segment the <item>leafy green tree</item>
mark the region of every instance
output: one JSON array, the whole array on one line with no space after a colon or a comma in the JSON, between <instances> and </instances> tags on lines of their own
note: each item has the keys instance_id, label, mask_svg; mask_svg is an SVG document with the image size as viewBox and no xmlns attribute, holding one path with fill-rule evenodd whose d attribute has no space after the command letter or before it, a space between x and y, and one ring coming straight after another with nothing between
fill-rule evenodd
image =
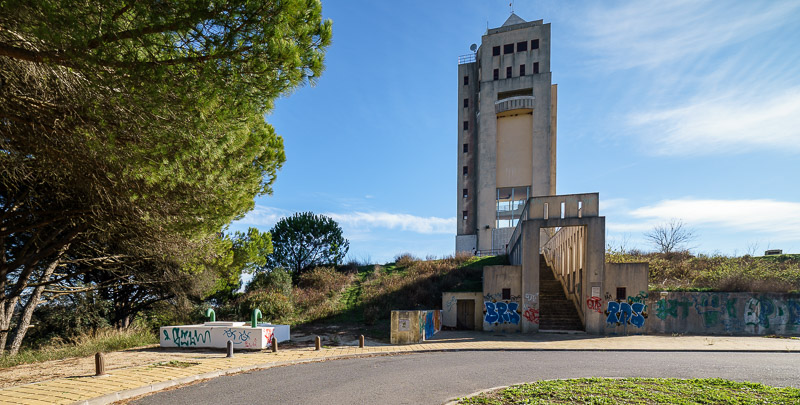
<instances>
[{"instance_id":1,"label":"leafy green tree","mask_svg":"<svg viewBox=\"0 0 800 405\"><path fill-rule=\"evenodd\" d=\"M156 262L178 272L200 273L225 261L228 252L217 236L220 229L252 208L255 195L268 194L284 158L282 139L263 118L278 97L307 82L313 83L323 71L324 52L331 38L331 22L322 20L319 0L250 1L246 0L154 1L0 0L0 246L0 354L5 349L12 323L18 325L10 352L16 352L35 308L43 299L74 290L76 276L107 270L114 282L148 282L148 264Z\"/></svg>"},{"instance_id":2,"label":"leafy green tree","mask_svg":"<svg viewBox=\"0 0 800 405\"><path fill-rule=\"evenodd\" d=\"M281 266L292 271L296 277L302 272L316 266L341 263L349 250L349 241L342 236L342 230L336 221L329 217L322 215L316 215L311 212L304 212L280 219L270 231L273 239L273 254L268 257L268 265L273 268Z\"/></svg>"},{"instance_id":3,"label":"leafy green tree","mask_svg":"<svg viewBox=\"0 0 800 405\"><path fill-rule=\"evenodd\" d=\"M241 275L246 274L252 274L266 265L268 256L273 250L270 234L251 227L246 233L237 231L232 235L223 236L223 242L230 245L230 249L227 255L220 263L221 267L213 293L210 298L220 305L230 300L241 287Z\"/></svg>"}]
</instances>

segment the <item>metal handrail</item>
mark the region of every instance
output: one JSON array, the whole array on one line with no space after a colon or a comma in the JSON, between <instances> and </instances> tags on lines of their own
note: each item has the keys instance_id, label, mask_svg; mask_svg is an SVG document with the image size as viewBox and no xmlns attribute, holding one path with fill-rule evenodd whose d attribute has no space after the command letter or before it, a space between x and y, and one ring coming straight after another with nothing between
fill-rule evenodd
<instances>
[{"instance_id":1,"label":"metal handrail","mask_svg":"<svg viewBox=\"0 0 800 405\"><path fill-rule=\"evenodd\" d=\"M458 58L458 63L459 65L464 64L471 63L476 61L476 54L474 53L470 53L472 54L460 55Z\"/></svg>"}]
</instances>

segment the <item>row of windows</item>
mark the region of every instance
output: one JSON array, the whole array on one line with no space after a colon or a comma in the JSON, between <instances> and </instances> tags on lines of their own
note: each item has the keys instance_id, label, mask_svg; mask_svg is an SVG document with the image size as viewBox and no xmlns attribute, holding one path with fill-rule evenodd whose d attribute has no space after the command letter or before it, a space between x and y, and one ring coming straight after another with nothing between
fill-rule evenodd
<instances>
[{"instance_id":1,"label":"row of windows","mask_svg":"<svg viewBox=\"0 0 800 405\"><path fill-rule=\"evenodd\" d=\"M516 53L517 52L522 52L528 50L528 41L516 42ZM512 43L503 45L503 54L510 54L514 53L515 45ZM539 49L539 39L535 39L531 41L531 50ZM493 56L499 56L501 48L500 46L494 46L492 50L493 52Z\"/></svg>"},{"instance_id":2,"label":"row of windows","mask_svg":"<svg viewBox=\"0 0 800 405\"><path fill-rule=\"evenodd\" d=\"M526 65L522 64L524 65L519 65L519 76L526 76ZM513 68L509 65L506 69L506 74L505 78L511 78L513 74ZM539 74L539 62L534 62L533 67L533 74ZM499 77L499 69L493 69L493 79L498 81Z\"/></svg>"}]
</instances>

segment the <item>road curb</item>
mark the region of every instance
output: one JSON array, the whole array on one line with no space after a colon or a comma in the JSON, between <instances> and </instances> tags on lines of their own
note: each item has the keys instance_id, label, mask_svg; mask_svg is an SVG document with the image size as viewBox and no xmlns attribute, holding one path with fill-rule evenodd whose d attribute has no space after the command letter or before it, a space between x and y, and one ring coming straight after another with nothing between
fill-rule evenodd
<instances>
[{"instance_id":1,"label":"road curb","mask_svg":"<svg viewBox=\"0 0 800 405\"><path fill-rule=\"evenodd\" d=\"M442 348L444 349L402 350L395 351L339 355L329 357L264 363L254 365L233 367L151 384L140 387L119 391L90 399L73 402L72 405L96 405L107 404L143 395L158 392L173 387L187 384L197 381L228 375L251 371L263 370L275 367L322 362L330 360L350 359L381 356L388 356L406 354L481 351L560 352L572 351L577 352L702 352L735 353L800 353L799 350L726 350L700 349L600 349L596 348L576 349L554 348L472 348L452 349ZM473 393L466 396L456 398L465 398L508 386L491 388ZM455 404L455 398L448 400L447 404Z\"/></svg>"}]
</instances>

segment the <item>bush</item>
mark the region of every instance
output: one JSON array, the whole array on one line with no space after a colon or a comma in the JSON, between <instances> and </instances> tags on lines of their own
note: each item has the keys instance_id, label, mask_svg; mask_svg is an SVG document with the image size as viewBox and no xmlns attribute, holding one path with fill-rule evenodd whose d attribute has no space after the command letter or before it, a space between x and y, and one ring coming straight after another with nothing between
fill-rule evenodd
<instances>
[{"instance_id":1,"label":"bush","mask_svg":"<svg viewBox=\"0 0 800 405\"><path fill-rule=\"evenodd\" d=\"M257 273L252 280L246 287L246 292L261 290L274 290L290 297L292 289L292 277L288 270L281 267L277 267L268 271Z\"/></svg>"},{"instance_id":2,"label":"bush","mask_svg":"<svg viewBox=\"0 0 800 405\"><path fill-rule=\"evenodd\" d=\"M237 298L235 304L238 314L238 318L249 320L251 315L252 310L257 308L261 311L264 321L279 324L288 324L293 320L295 309L291 297L275 290L257 290L245 294Z\"/></svg>"}]
</instances>

